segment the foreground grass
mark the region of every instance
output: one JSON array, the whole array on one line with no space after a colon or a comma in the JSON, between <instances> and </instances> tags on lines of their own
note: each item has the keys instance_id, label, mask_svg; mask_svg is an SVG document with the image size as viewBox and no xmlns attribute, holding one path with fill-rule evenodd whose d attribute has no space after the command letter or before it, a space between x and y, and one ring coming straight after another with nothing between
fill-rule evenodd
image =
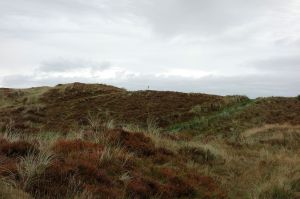
<instances>
[{"instance_id":1,"label":"foreground grass","mask_svg":"<svg viewBox=\"0 0 300 199\"><path fill-rule=\"evenodd\" d=\"M250 129L241 134L239 141L234 142L218 137L212 137L206 138L202 136L195 137L191 140L187 141L171 141L165 138L159 138L152 136L157 145L166 147L171 150L176 151L183 152L187 159L187 165L192 168L205 175L211 176L218 181L222 188L227 191L229 198L262 199L275 199L295 198L299 197L300 189L299 185L300 181L300 130L299 126L285 124L283 125L266 125L259 128Z\"/></svg>"},{"instance_id":2,"label":"foreground grass","mask_svg":"<svg viewBox=\"0 0 300 199\"><path fill-rule=\"evenodd\" d=\"M235 142L216 136L203 136L185 137L181 134L168 134L149 131L144 135L140 133L129 133L118 130L69 132L69 134L52 133L50 132L34 136L26 136L18 134L2 133L0 152L1 152L0 171L2 178L0 185L0 195L7 198L119 198L222 198L269 199L278 198L282 199L299 197L300 188L300 127L287 124L282 125L266 125L259 128L250 129L240 134L240 138ZM182 190L171 183L181 183ZM135 128L131 126L131 130L141 131L143 128ZM212 180L203 176L211 176ZM156 129L154 124L150 129ZM212 179L219 185L213 183Z\"/></svg>"},{"instance_id":3,"label":"foreground grass","mask_svg":"<svg viewBox=\"0 0 300 199\"><path fill-rule=\"evenodd\" d=\"M105 131L85 131L67 134L58 134L38 136L25 136L21 134L3 134L0 140L0 155L2 159L0 163L0 176L4 178L3 195L8 191L8 187L12 190L17 190L21 193L26 193L28 197L39 198L158 198L225 198L225 194L214 181L213 179L189 168L182 156L176 149L172 150L155 143L161 135L154 133L132 133L121 130L107 130Z\"/></svg>"}]
</instances>

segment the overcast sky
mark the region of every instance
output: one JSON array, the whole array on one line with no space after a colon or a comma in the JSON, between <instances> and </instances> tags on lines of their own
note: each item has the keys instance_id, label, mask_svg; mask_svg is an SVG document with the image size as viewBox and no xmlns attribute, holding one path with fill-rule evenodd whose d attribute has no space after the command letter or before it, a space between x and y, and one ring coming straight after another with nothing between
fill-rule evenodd
<instances>
[{"instance_id":1,"label":"overcast sky","mask_svg":"<svg viewBox=\"0 0 300 199\"><path fill-rule=\"evenodd\" d=\"M300 0L133 0L0 0L0 87L26 87L57 84L77 81L82 82L94 82L111 84L132 90L148 88L162 90L172 90L190 92L202 92L218 94L245 94L251 97L276 95L287 96L294 96L300 93Z\"/></svg>"}]
</instances>

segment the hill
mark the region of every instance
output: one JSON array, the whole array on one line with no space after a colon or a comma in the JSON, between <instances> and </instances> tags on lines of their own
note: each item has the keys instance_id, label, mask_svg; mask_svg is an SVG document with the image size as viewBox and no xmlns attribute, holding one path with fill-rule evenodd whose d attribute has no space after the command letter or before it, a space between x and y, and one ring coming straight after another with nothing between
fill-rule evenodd
<instances>
[{"instance_id":1,"label":"hill","mask_svg":"<svg viewBox=\"0 0 300 199\"><path fill-rule=\"evenodd\" d=\"M154 91L128 91L108 85L74 83L49 87L42 87L26 89L14 89L4 88L0 89L0 128L1 132L0 145L0 195L5 195L9 198L178 198L297 198L300 194L300 156L300 99L277 97L250 99L245 96L221 96L204 94Z\"/></svg>"}]
</instances>

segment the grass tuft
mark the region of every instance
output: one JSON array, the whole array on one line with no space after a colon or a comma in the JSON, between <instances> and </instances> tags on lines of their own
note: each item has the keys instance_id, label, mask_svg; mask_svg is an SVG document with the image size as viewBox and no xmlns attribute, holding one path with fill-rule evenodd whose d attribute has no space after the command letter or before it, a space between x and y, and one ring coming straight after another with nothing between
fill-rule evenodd
<instances>
[{"instance_id":1,"label":"grass tuft","mask_svg":"<svg viewBox=\"0 0 300 199\"><path fill-rule=\"evenodd\" d=\"M20 157L20 162L17 168L19 177L20 179L20 185L22 189L27 190L32 184L37 182L39 179L40 175L42 175L46 168L48 168L52 163L55 157L52 153L48 152L41 152L37 154L35 153L31 153L24 157Z\"/></svg>"}]
</instances>

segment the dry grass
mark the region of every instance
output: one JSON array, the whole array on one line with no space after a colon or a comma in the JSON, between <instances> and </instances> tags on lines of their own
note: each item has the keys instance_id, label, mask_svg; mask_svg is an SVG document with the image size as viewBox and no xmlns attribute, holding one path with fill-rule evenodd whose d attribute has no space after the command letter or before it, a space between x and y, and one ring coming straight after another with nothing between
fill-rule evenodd
<instances>
[{"instance_id":1,"label":"dry grass","mask_svg":"<svg viewBox=\"0 0 300 199\"><path fill-rule=\"evenodd\" d=\"M1 136L1 138L5 139L11 142L14 142L20 140L21 138L20 134L9 131L4 132Z\"/></svg>"},{"instance_id":2,"label":"dry grass","mask_svg":"<svg viewBox=\"0 0 300 199\"><path fill-rule=\"evenodd\" d=\"M34 199L31 196L20 189L15 188L15 187L8 183L7 183L5 179L0 179L0 199Z\"/></svg>"},{"instance_id":3,"label":"dry grass","mask_svg":"<svg viewBox=\"0 0 300 199\"><path fill-rule=\"evenodd\" d=\"M119 160L117 159L121 159L123 160L122 165L123 167L129 159L133 157L133 155L129 153L125 150L125 148L118 146L111 146L107 145L102 152L99 161L99 165L108 165L114 161Z\"/></svg>"},{"instance_id":4,"label":"dry grass","mask_svg":"<svg viewBox=\"0 0 300 199\"><path fill-rule=\"evenodd\" d=\"M293 135L299 133L299 127L286 125L269 125L258 129L252 129L243 133L244 140L233 145L222 138L205 139L202 137L195 137L190 140L182 140L172 139L162 134L150 133L146 133L154 143L157 148L165 148L176 154L182 154L187 160L185 163L187 169L196 170L204 175L212 176L228 194L230 198L258 199L263 198L269 199L274 198L292 198L297 192L292 183L300 179L300 151L299 147L287 147L276 143L270 144L266 143L262 143L258 140L266 141L266 137L273 139L282 137L274 137L273 134ZM47 152L31 153L21 158L17 168L19 179L16 183L16 187L20 187L23 191L29 189L32 183L36 183L45 170L50 166L54 158L48 147L39 147ZM110 142L105 133L98 132L85 137L83 131L80 139L86 139L105 147L99 154L98 159L99 167L106 167L110 165L125 165L128 160L132 160L136 158L123 147ZM52 145L61 139L66 139L66 143L79 138L72 134L63 136L60 134L47 133L42 136L35 138L39 140L39 145L43 145L47 144ZM127 198L127 184L133 180L132 173L124 172L118 176L118 180L123 183L122 197ZM72 196L76 198L94 198L89 192L79 192ZM286 141L300 142L292 136L285 136ZM27 137L26 141L34 141L32 137ZM249 139L253 140L255 138L256 142L250 142ZM12 186L11 190L16 190ZM14 137L10 140L16 140ZM10 137L6 134L6 138Z\"/></svg>"},{"instance_id":5,"label":"dry grass","mask_svg":"<svg viewBox=\"0 0 300 199\"><path fill-rule=\"evenodd\" d=\"M148 118L147 119L147 126L146 131L142 131L142 132L146 132L150 134L161 134L159 133L163 130L158 126L158 121L155 119L150 117Z\"/></svg>"},{"instance_id":6,"label":"dry grass","mask_svg":"<svg viewBox=\"0 0 300 199\"><path fill-rule=\"evenodd\" d=\"M281 199L298 197L300 190L300 150L299 101L294 98L270 98L251 100L243 96L215 96L152 91L128 92L112 87L101 85L87 85L75 83L51 88L46 87L21 90L3 89L0 95L1 132L0 139L0 174L2 178L0 182L0 198L30 198L29 193L36 198L75 198L79 199L88 198L202 198ZM114 128L123 127L124 131Z\"/></svg>"},{"instance_id":7,"label":"dry grass","mask_svg":"<svg viewBox=\"0 0 300 199\"><path fill-rule=\"evenodd\" d=\"M255 136L257 134L266 132L270 130L281 130L281 132L286 133L284 132L289 132L297 130L299 131L300 129L300 125L297 126L288 124L268 124L261 127L253 128L247 130L241 134L241 137L246 138L253 136Z\"/></svg>"},{"instance_id":8,"label":"dry grass","mask_svg":"<svg viewBox=\"0 0 300 199\"><path fill-rule=\"evenodd\" d=\"M38 154L34 153L28 154L27 156L23 157L20 158L20 162L17 167L20 180L20 185L22 189L26 190L30 187L32 183L34 183L39 180L39 178L48 167L51 166L52 161L54 160L54 156L51 152L47 151L45 152L39 152Z\"/></svg>"},{"instance_id":9,"label":"dry grass","mask_svg":"<svg viewBox=\"0 0 300 199\"><path fill-rule=\"evenodd\" d=\"M114 129L116 125L115 122L115 120L111 118L110 117L108 113L109 112L103 111L100 109L95 113L89 112L87 118L86 118L89 124L91 129L96 132L99 132L104 131L110 129Z\"/></svg>"},{"instance_id":10,"label":"dry grass","mask_svg":"<svg viewBox=\"0 0 300 199\"><path fill-rule=\"evenodd\" d=\"M141 132L150 134L159 135L162 131L162 127L161 129L158 125L158 121L155 119L151 117L147 118L147 119L145 128L140 125L134 124L129 124L123 125L123 129L126 131L133 132L137 132L141 133Z\"/></svg>"},{"instance_id":11,"label":"dry grass","mask_svg":"<svg viewBox=\"0 0 300 199\"><path fill-rule=\"evenodd\" d=\"M262 198L266 199L281 198L293 198L299 191L292 188L292 183L295 181L300 179L300 160L299 139L295 140L292 136L285 137L286 142L298 142L294 147L284 146L276 142L269 144L265 142L260 142L261 139L257 139L249 145L249 140L247 141L243 140L240 144L234 145L228 145L224 140L214 141L209 145L219 148L218 151L223 151L222 156L225 160L225 164L208 166L198 165L198 169L201 169L203 172L212 176L222 184L224 189L228 190L230 198L241 198L258 199ZM261 133L267 135L262 139L265 141L268 136L271 141L275 138L269 135L273 134L279 134L299 133L299 126L281 125L269 125L263 127L249 130L243 133L244 139L254 139L255 136L261 138ZM272 131L268 134L265 134L266 131ZM195 168L195 163L191 165Z\"/></svg>"},{"instance_id":12,"label":"dry grass","mask_svg":"<svg viewBox=\"0 0 300 199\"><path fill-rule=\"evenodd\" d=\"M177 151L180 147L181 145L185 143L185 141L178 141L172 140L159 134L148 134L148 135L154 143L156 147L163 147L169 150L173 151Z\"/></svg>"},{"instance_id":13,"label":"dry grass","mask_svg":"<svg viewBox=\"0 0 300 199\"><path fill-rule=\"evenodd\" d=\"M237 143L227 142L224 138L212 137L208 139L201 136L185 140L173 139L161 133L144 133L149 136L157 148L165 148L186 159L185 165L187 169L195 170L205 175L212 176L221 186L227 193L230 198L253 199L293 198L299 191L294 183L300 180L300 152L299 141L300 130L299 126L285 125L266 125L259 128L249 129L241 134L242 139ZM111 142L108 138L106 134L101 131L95 131L87 135L82 131L78 133L74 132L64 135L57 133L46 133L35 136L20 137L18 134L6 133L1 136L11 141L19 141L24 139L29 142L36 142L38 139L38 144L43 152L37 153L32 153L20 158L17 168L19 180L15 181L15 186L5 185L0 191L5 192L12 190L18 193L14 187L24 190L29 189L32 184L37 182L43 173L51 164L53 160L53 155L50 151L50 147L45 147L44 145L51 146L63 138L67 142L72 142L72 140L86 140L91 144L95 143L104 147L98 157L98 167L105 167L112 165L119 165L118 168L123 168L128 162L138 157L129 152L122 146ZM122 198L127 198L127 186L133 179L133 175L125 170L118 176L118 180L123 184ZM79 198L94 198L89 192L83 191L75 192L74 189L72 197ZM277 140L284 140L290 145L284 145ZM21 190L19 194L24 194ZM139 128L135 129L140 132Z\"/></svg>"},{"instance_id":14,"label":"dry grass","mask_svg":"<svg viewBox=\"0 0 300 199\"><path fill-rule=\"evenodd\" d=\"M195 137L191 140L187 141L173 140L161 135L153 134L149 134L157 147L164 147L174 152L183 151L185 157L189 157L186 164L189 168L194 169L206 175L212 176L216 180L222 185L223 189L227 190L229 198L262 199L270 199L277 198L282 199L295 197L299 195L300 189L295 188L295 182L300 182L300 138L300 127L287 124L283 125L266 125L260 128L251 129L242 133L242 138L239 142L231 143L222 138L213 137L207 140L200 137ZM205 160L218 160L208 164L203 164L203 161L198 161L201 154ZM284 145L279 140L284 140L286 144Z\"/></svg>"},{"instance_id":15,"label":"dry grass","mask_svg":"<svg viewBox=\"0 0 300 199\"><path fill-rule=\"evenodd\" d=\"M123 125L122 129L126 131L133 132L144 132L145 130L145 128L143 128L139 125L135 124L125 124L127 125Z\"/></svg>"}]
</instances>

